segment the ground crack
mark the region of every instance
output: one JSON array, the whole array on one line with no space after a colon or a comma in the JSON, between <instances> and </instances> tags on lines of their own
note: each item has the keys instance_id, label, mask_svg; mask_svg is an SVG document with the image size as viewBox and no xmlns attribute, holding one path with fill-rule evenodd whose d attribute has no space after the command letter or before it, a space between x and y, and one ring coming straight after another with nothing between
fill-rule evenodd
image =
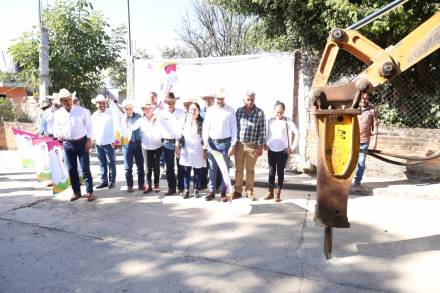
<instances>
[{"instance_id":1,"label":"ground crack","mask_svg":"<svg viewBox=\"0 0 440 293\"><path fill-rule=\"evenodd\" d=\"M31 207L40 203L43 202L50 200L50 198L45 198L47 199L43 199L35 201L31 203L25 205L19 206L10 210L8 210L8 212L13 211L20 209L27 208Z\"/></svg>"}]
</instances>

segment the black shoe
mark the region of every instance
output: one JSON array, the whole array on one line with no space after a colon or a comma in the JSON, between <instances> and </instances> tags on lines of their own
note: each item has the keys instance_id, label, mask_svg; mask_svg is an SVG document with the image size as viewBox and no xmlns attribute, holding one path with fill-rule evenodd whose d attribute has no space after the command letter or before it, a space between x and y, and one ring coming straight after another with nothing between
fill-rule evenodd
<instances>
[{"instance_id":1,"label":"black shoe","mask_svg":"<svg viewBox=\"0 0 440 293\"><path fill-rule=\"evenodd\" d=\"M94 188L99 189L101 189L107 187L108 187L108 183L101 183Z\"/></svg>"},{"instance_id":2,"label":"black shoe","mask_svg":"<svg viewBox=\"0 0 440 293\"><path fill-rule=\"evenodd\" d=\"M115 187L115 183L111 182L108 186L109 190L110 189Z\"/></svg>"},{"instance_id":3,"label":"black shoe","mask_svg":"<svg viewBox=\"0 0 440 293\"><path fill-rule=\"evenodd\" d=\"M183 196L184 199L188 199L189 197L189 191L187 190L185 190Z\"/></svg>"}]
</instances>

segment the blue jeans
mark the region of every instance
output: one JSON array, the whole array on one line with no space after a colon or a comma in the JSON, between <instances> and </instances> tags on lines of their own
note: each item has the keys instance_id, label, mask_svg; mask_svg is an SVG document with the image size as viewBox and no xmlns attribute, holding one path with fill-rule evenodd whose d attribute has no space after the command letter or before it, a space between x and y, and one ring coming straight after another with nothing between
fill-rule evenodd
<instances>
[{"instance_id":1,"label":"blue jeans","mask_svg":"<svg viewBox=\"0 0 440 293\"><path fill-rule=\"evenodd\" d=\"M209 171L209 175L208 192L215 192L216 187L216 183L217 173L220 172L217 162L212 154L212 150L215 150L221 152L229 170L229 160L228 151L231 145L231 141L230 139L223 142L215 142L209 138L208 143L208 155ZM221 193L225 193L227 190L224 180L222 180L221 189Z\"/></svg>"},{"instance_id":2,"label":"blue jeans","mask_svg":"<svg viewBox=\"0 0 440 293\"><path fill-rule=\"evenodd\" d=\"M362 180L363 175L365 170L365 164L369 143L361 143L360 146L360 151L357 165L357 169L356 174L354 180L355 180L355 184L360 184Z\"/></svg>"},{"instance_id":3,"label":"blue jeans","mask_svg":"<svg viewBox=\"0 0 440 293\"><path fill-rule=\"evenodd\" d=\"M141 141L134 141L136 142L131 142L127 145L124 145L122 148L124 160L125 174L127 185L129 187L133 187L133 177L132 173L133 163L133 157L137 166L138 186L141 188L143 188L145 180L144 166Z\"/></svg>"},{"instance_id":4,"label":"blue jeans","mask_svg":"<svg viewBox=\"0 0 440 293\"><path fill-rule=\"evenodd\" d=\"M189 166L182 166L184 171L183 177L184 187L185 190L189 190L190 189L191 173L192 168L194 171L194 183L193 188L198 190L200 189L201 179L201 168L193 168Z\"/></svg>"},{"instance_id":5,"label":"blue jeans","mask_svg":"<svg viewBox=\"0 0 440 293\"><path fill-rule=\"evenodd\" d=\"M85 151L85 146L87 139L86 135L82 138L74 142L66 142L68 141L63 142L65 159L72 187L74 194L81 194L80 184L77 161L79 160L83 175L87 193L93 193L93 182L90 170L90 164L89 153Z\"/></svg>"},{"instance_id":6,"label":"blue jeans","mask_svg":"<svg viewBox=\"0 0 440 293\"><path fill-rule=\"evenodd\" d=\"M105 145L96 145L97 156L99 160L100 169L101 183L107 184L110 182L115 184L116 175L115 152L111 144Z\"/></svg>"},{"instance_id":7,"label":"blue jeans","mask_svg":"<svg viewBox=\"0 0 440 293\"><path fill-rule=\"evenodd\" d=\"M176 159L175 154L175 143L165 142L163 144L163 157L165 162L166 168L166 174L168 186L169 190L175 191L177 186L179 190L184 190L183 175L184 171L182 166L179 163L179 159ZM177 163L177 182L176 177L174 170L175 164L175 160Z\"/></svg>"}]
</instances>

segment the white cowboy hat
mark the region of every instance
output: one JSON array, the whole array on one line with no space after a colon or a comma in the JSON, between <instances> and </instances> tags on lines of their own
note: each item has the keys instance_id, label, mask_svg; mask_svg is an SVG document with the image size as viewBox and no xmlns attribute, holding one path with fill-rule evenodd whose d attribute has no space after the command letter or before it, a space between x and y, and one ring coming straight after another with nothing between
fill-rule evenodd
<instances>
[{"instance_id":1,"label":"white cowboy hat","mask_svg":"<svg viewBox=\"0 0 440 293\"><path fill-rule=\"evenodd\" d=\"M146 106L152 105L153 103L151 96L149 96L144 100L146 101L142 104L141 108L144 108Z\"/></svg>"},{"instance_id":2,"label":"white cowboy hat","mask_svg":"<svg viewBox=\"0 0 440 293\"><path fill-rule=\"evenodd\" d=\"M72 98L72 94L66 89L64 88L60 90L58 94L58 97L60 100L64 98L68 98L68 97Z\"/></svg>"},{"instance_id":3,"label":"white cowboy hat","mask_svg":"<svg viewBox=\"0 0 440 293\"><path fill-rule=\"evenodd\" d=\"M98 95L90 101L94 104L98 103L99 102L106 102L106 98L102 95L100 94Z\"/></svg>"},{"instance_id":4,"label":"white cowboy hat","mask_svg":"<svg viewBox=\"0 0 440 293\"><path fill-rule=\"evenodd\" d=\"M198 103L198 100L194 98L189 97L185 97L187 98L183 99L183 104L196 103Z\"/></svg>"},{"instance_id":5,"label":"white cowboy hat","mask_svg":"<svg viewBox=\"0 0 440 293\"><path fill-rule=\"evenodd\" d=\"M227 94L227 93L224 88L219 88L221 89L218 89L215 95L215 98L224 98L222 99L226 98Z\"/></svg>"},{"instance_id":6,"label":"white cowboy hat","mask_svg":"<svg viewBox=\"0 0 440 293\"><path fill-rule=\"evenodd\" d=\"M123 107L134 107L134 101L131 99L125 99L124 101L123 99L122 106Z\"/></svg>"}]
</instances>

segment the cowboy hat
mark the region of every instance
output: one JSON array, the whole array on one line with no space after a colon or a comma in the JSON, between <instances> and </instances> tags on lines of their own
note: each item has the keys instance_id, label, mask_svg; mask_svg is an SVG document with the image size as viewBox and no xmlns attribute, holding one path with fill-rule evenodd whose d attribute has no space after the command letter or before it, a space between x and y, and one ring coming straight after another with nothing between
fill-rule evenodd
<instances>
[{"instance_id":1,"label":"cowboy hat","mask_svg":"<svg viewBox=\"0 0 440 293\"><path fill-rule=\"evenodd\" d=\"M183 104L198 103L198 100L194 98L189 97L185 97L187 98L183 99Z\"/></svg>"},{"instance_id":2,"label":"cowboy hat","mask_svg":"<svg viewBox=\"0 0 440 293\"><path fill-rule=\"evenodd\" d=\"M99 102L106 102L106 98L102 95L100 94L98 95L90 101L94 104L98 103Z\"/></svg>"},{"instance_id":3,"label":"cowboy hat","mask_svg":"<svg viewBox=\"0 0 440 293\"><path fill-rule=\"evenodd\" d=\"M146 106L152 105L153 104L151 96L148 96L145 101L141 107L144 108Z\"/></svg>"},{"instance_id":4,"label":"cowboy hat","mask_svg":"<svg viewBox=\"0 0 440 293\"><path fill-rule=\"evenodd\" d=\"M67 89L63 88L59 91L58 96L58 97L61 101L64 98L70 98L68 97L72 98L72 95Z\"/></svg>"},{"instance_id":5,"label":"cowboy hat","mask_svg":"<svg viewBox=\"0 0 440 293\"><path fill-rule=\"evenodd\" d=\"M215 98L222 98L224 99L227 95L227 94L224 88L219 88L221 89L218 89L215 95Z\"/></svg>"},{"instance_id":6,"label":"cowboy hat","mask_svg":"<svg viewBox=\"0 0 440 293\"><path fill-rule=\"evenodd\" d=\"M169 92L166 98L165 97L165 102L175 102L180 98L176 98L173 92Z\"/></svg>"},{"instance_id":7,"label":"cowboy hat","mask_svg":"<svg viewBox=\"0 0 440 293\"><path fill-rule=\"evenodd\" d=\"M128 99L123 100L122 105L122 107L134 107L134 102L133 100L128 98Z\"/></svg>"}]
</instances>

